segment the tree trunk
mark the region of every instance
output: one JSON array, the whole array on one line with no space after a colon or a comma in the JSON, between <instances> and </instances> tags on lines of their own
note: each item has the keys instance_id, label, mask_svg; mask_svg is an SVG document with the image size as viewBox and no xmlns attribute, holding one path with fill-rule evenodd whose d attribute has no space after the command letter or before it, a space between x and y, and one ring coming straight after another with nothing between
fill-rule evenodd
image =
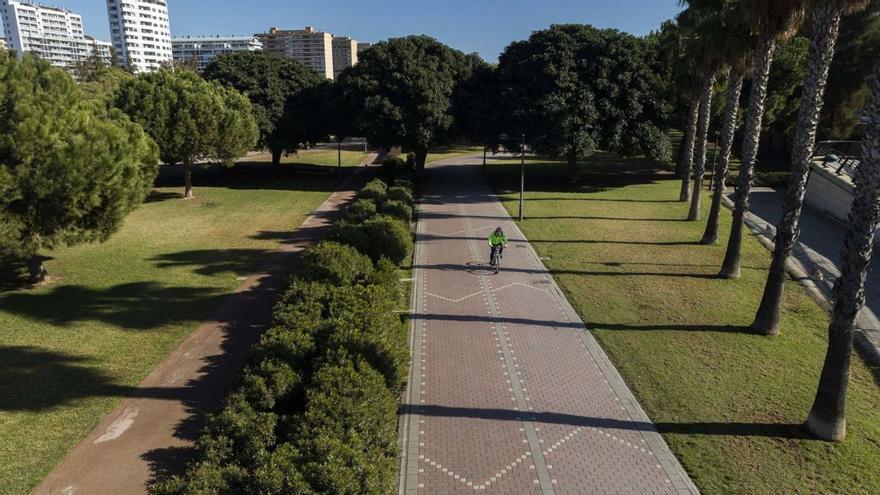
<instances>
[{"instance_id":1,"label":"tree trunk","mask_svg":"<svg viewBox=\"0 0 880 495\"><path fill-rule=\"evenodd\" d=\"M277 149L272 149L271 151L272 159L272 163L273 167L278 167L279 165L280 167L283 150L279 148Z\"/></svg>"},{"instance_id":2,"label":"tree trunk","mask_svg":"<svg viewBox=\"0 0 880 495\"><path fill-rule=\"evenodd\" d=\"M684 203L690 199L690 185L689 183L692 169L695 141L696 141L697 125L700 103L700 95L695 95L691 101L689 112L687 128L682 142L683 152L680 156L680 160L677 172L678 177L682 179L682 186L679 200Z\"/></svg>"},{"instance_id":3,"label":"tree trunk","mask_svg":"<svg viewBox=\"0 0 880 495\"><path fill-rule=\"evenodd\" d=\"M727 279L740 278L742 233L745 216L748 212L751 189L768 88L769 77L776 45L774 36L767 36L759 43L752 80L749 106L746 118L742 156L742 162L737 183L732 225L726 253L719 277Z\"/></svg>"},{"instance_id":4,"label":"tree trunk","mask_svg":"<svg viewBox=\"0 0 880 495\"><path fill-rule=\"evenodd\" d=\"M427 147L418 147L413 150L415 154L416 158L416 168L419 173L424 170L426 165L426 161L428 153Z\"/></svg>"},{"instance_id":5,"label":"tree trunk","mask_svg":"<svg viewBox=\"0 0 880 495\"><path fill-rule=\"evenodd\" d=\"M487 166L487 146L484 145L483 148L483 162L482 166L484 171L486 170Z\"/></svg>"},{"instance_id":6,"label":"tree trunk","mask_svg":"<svg viewBox=\"0 0 880 495\"><path fill-rule=\"evenodd\" d=\"M572 183L576 182L577 178L578 170L577 156L576 152L569 151L566 155L566 159L568 164L569 172L569 181Z\"/></svg>"},{"instance_id":7,"label":"tree trunk","mask_svg":"<svg viewBox=\"0 0 880 495\"><path fill-rule=\"evenodd\" d=\"M729 76L724 115L724 120L721 131L721 138L718 162L715 168L713 183L713 194L710 212L706 228L701 243L706 245L715 244L718 240L719 223L722 201L725 190L725 183L728 171L730 158L736 127L736 122L739 104L744 77L741 72L733 71Z\"/></svg>"},{"instance_id":8,"label":"tree trunk","mask_svg":"<svg viewBox=\"0 0 880 495\"><path fill-rule=\"evenodd\" d=\"M830 67L842 15L840 10L823 5L815 7L813 14L813 37L807 61L807 69L792 155L791 174L783 205L783 213L778 226L772 262L761 303L751 328L754 332L765 335L778 335L786 269L786 262L800 234L799 221L803 206L814 150L817 131Z\"/></svg>"},{"instance_id":9,"label":"tree trunk","mask_svg":"<svg viewBox=\"0 0 880 495\"><path fill-rule=\"evenodd\" d=\"M871 265L874 236L880 220L880 146L880 70L876 70L873 88L873 101L867 111L870 121L862 147L862 159L854 178L855 192L842 254L841 274L835 285L834 292L835 304L829 329L829 344L815 399L807 420L807 428L819 438L832 441L842 441L846 434L845 408L851 356L853 351L853 333L855 322L865 303L865 280Z\"/></svg>"},{"instance_id":10,"label":"tree trunk","mask_svg":"<svg viewBox=\"0 0 880 495\"><path fill-rule=\"evenodd\" d=\"M30 282L35 284L43 282L48 275L48 273L43 264L43 257L37 254L32 254L27 261L27 266L30 277Z\"/></svg>"},{"instance_id":11,"label":"tree trunk","mask_svg":"<svg viewBox=\"0 0 880 495\"><path fill-rule=\"evenodd\" d=\"M192 183L192 160L188 158L184 161L184 168L185 190L184 199L193 199L194 197Z\"/></svg>"},{"instance_id":12,"label":"tree trunk","mask_svg":"<svg viewBox=\"0 0 880 495\"><path fill-rule=\"evenodd\" d=\"M697 133L695 167L693 190L690 209L687 217L688 221L696 221L700 219L701 196L706 162L708 137L711 115L715 77L715 73L708 73L704 78L701 93Z\"/></svg>"}]
</instances>

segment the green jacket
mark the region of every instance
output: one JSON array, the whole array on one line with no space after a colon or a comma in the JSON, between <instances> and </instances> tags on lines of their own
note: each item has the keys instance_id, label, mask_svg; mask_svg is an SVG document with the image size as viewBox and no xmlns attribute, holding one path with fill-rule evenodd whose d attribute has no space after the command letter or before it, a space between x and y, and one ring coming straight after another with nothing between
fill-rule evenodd
<instances>
[{"instance_id":1,"label":"green jacket","mask_svg":"<svg viewBox=\"0 0 880 495\"><path fill-rule=\"evenodd\" d=\"M507 236L503 234L497 234L493 232L489 238L489 245L493 247L498 246L506 246L508 242Z\"/></svg>"}]
</instances>

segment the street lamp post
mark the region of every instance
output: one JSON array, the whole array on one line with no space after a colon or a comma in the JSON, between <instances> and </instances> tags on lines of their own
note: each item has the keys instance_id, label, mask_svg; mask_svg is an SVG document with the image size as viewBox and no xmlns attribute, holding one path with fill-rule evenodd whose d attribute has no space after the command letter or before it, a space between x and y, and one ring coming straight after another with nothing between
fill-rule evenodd
<instances>
[{"instance_id":1,"label":"street lamp post","mask_svg":"<svg viewBox=\"0 0 880 495\"><path fill-rule=\"evenodd\" d=\"M521 171L519 211L519 220L521 223L524 219L524 200L525 178L525 133L522 133L521 150Z\"/></svg>"}]
</instances>

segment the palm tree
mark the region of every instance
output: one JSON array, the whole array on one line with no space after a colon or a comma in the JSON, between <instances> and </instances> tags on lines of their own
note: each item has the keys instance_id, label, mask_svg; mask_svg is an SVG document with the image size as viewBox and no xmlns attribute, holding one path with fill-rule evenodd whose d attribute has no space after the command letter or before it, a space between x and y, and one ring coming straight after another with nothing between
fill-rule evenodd
<instances>
[{"instance_id":1,"label":"palm tree","mask_svg":"<svg viewBox=\"0 0 880 495\"><path fill-rule=\"evenodd\" d=\"M769 77L778 38L791 37L796 32L803 15L803 0L740 0L741 14L747 25L755 26L754 34L757 40L749 103L746 118L742 156L742 161L737 182L733 220L726 253L719 277L729 279L740 277L742 233L744 218L748 212L751 188L767 94Z\"/></svg>"},{"instance_id":2,"label":"palm tree","mask_svg":"<svg viewBox=\"0 0 880 495\"><path fill-rule=\"evenodd\" d=\"M700 95L695 93L691 99L688 117L687 127L681 144L682 148L680 153L677 171L677 176L682 179L682 184L679 201L684 202L690 200L690 179L693 163L697 129L697 124L700 105Z\"/></svg>"},{"instance_id":3,"label":"palm tree","mask_svg":"<svg viewBox=\"0 0 880 495\"><path fill-rule=\"evenodd\" d=\"M850 363L853 347L853 331L855 322L865 303L865 279L871 263L875 232L880 222L880 70L878 70L873 84L873 101L866 113L868 128L862 147L862 159L854 178L855 192L842 254L842 270L834 288L835 303L830 324L828 348L815 399L806 423L809 430L819 438L832 441L842 441L846 435L845 407Z\"/></svg>"},{"instance_id":4,"label":"palm tree","mask_svg":"<svg viewBox=\"0 0 880 495\"><path fill-rule=\"evenodd\" d=\"M714 67L706 70L703 80L701 92L698 121L693 191L687 221L698 221L700 216L701 195L705 170L706 152L714 91L716 79Z\"/></svg>"},{"instance_id":5,"label":"palm tree","mask_svg":"<svg viewBox=\"0 0 880 495\"><path fill-rule=\"evenodd\" d=\"M807 185L827 80L842 16L866 9L872 0L809 0L809 5L812 9L812 39L807 62L807 69L792 153L791 176L783 204L783 214L778 226L774 254L761 302L751 329L756 333L767 335L778 335L782 299L786 273L786 263L799 235L799 221Z\"/></svg>"},{"instance_id":6,"label":"palm tree","mask_svg":"<svg viewBox=\"0 0 880 495\"><path fill-rule=\"evenodd\" d=\"M734 136L736 128L736 121L744 78L744 72L738 68L734 68L730 72L728 79L720 143L719 160L714 172L713 185L713 196L708 220L701 244L715 244L718 240L719 217L720 217L722 198L724 194Z\"/></svg>"}]
</instances>

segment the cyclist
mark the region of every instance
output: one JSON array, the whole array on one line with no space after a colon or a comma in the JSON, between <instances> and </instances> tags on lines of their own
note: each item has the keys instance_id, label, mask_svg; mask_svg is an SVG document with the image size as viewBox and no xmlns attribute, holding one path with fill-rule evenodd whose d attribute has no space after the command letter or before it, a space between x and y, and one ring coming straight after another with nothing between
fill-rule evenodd
<instances>
[{"instance_id":1,"label":"cyclist","mask_svg":"<svg viewBox=\"0 0 880 495\"><path fill-rule=\"evenodd\" d=\"M488 241L491 249L490 254L490 264L493 260L497 249L498 251L499 259L503 257L503 249L507 246L508 240L501 227L498 227L489 237Z\"/></svg>"}]
</instances>

